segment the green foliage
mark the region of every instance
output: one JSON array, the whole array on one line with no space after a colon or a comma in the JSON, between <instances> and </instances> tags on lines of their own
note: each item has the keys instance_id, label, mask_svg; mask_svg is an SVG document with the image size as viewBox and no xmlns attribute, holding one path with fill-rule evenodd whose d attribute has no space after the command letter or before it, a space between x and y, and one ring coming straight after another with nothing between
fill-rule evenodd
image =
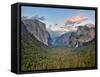
<instances>
[{"instance_id":1,"label":"green foliage","mask_svg":"<svg viewBox=\"0 0 100 77\"><path fill-rule=\"evenodd\" d=\"M90 46L86 46L81 48L53 48L51 49L51 53L48 54L48 60L47 69L53 69L66 68L70 68L85 67L91 67L95 66L95 46L93 45L88 45Z\"/></svg>"},{"instance_id":2,"label":"green foliage","mask_svg":"<svg viewBox=\"0 0 100 77\"><path fill-rule=\"evenodd\" d=\"M49 48L37 40L36 41L35 37L32 36L27 33L26 35L26 33L22 33L21 42L21 70L25 71L29 70L44 69L44 64L46 63L44 63L46 59L46 54L48 53L46 49L47 48Z\"/></svg>"},{"instance_id":3,"label":"green foliage","mask_svg":"<svg viewBox=\"0 0 100 77\"><path fill-rule=\"evenodd\" d=\"M21 44L22 45L21 52L21 70L23 71L36 70L51 69L67 68L71 68L84 67L91 67L95 66L95 44L93 43L89 45L78 48L67 48L69 47L65 48L50 48L46 46L37 40L36 41L35 37L29 35L24 33L22 33L22 37Z\"/></svg>"}]
</instances>

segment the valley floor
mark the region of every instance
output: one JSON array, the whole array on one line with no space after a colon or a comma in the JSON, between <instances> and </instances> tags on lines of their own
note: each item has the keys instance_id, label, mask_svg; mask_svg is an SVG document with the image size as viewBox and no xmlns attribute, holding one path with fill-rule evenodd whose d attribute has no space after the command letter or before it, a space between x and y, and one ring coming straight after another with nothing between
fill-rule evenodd
<instances>
[{"instance_id":1,"label":"valley floor","mask_svg":"<svg viewBox=\"0 0 100 77\"><path fill-rule=\"evenodd\" d=\"M38 70L53 69L67 68L71 68L84 67L91 67L95 66L95 45L93 44L79 48L49 48L47 49L47 53L42 54L42 57L40 53L34 54L33 53L33 57L35 55L34 59L31 58L32 60L25 62L22 66L22 70ZM31 54L30 52L31 56L28 57L31 57L32 56L32 52Z\"/></svg>"}]
</instances>

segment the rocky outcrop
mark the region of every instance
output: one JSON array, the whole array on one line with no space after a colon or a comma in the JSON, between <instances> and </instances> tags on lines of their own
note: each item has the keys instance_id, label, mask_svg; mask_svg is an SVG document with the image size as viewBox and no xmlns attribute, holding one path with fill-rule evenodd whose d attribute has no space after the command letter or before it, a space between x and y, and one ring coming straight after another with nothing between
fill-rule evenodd
<instances>
[{"instance_id":1,"label":"rocky outcrop","mask_svg":"<svg viewBox=\"0 0 100 77\"><path fill-rule=\"evenodd\" d=\"M29 33L31 33L34 37L35 35L35 38L46 45L48 45L48 40L49 36L47 31L46 28L45 24L42 22L36 19L25 19L23 20L22 20L26 27Z\"/></svg>"},{"instance_id":2,"label":"rocky outcrop","mask_svg":"<svg viewBox=\"0 0 100 77\"><path fill-rule=\"evenodd\" d=\"M88 43L91 43L95 38L95 28L93 27L83 26L79 26L77 32L72 34L71 34L69 42L69 46L73 47L77 47L82 46Z\"/></svg>"}]
</instances>

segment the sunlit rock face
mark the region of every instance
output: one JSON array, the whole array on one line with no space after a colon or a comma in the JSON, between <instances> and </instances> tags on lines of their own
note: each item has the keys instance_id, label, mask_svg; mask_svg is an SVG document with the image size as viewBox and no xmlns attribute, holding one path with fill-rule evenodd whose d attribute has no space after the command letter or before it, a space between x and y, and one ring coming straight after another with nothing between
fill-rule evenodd
<instances>
[{"instance_id":1,"label":"sunlit rock face","mask_svg":"<svg viewBox=\"0 0 100 77\"><path fill-rule=\"evenodd\" d=\"M23 22L25 25L29 33L30 32L33 36L34 34L35 38L46 45L48 45L48 40L49 36L47 30L46 29L46 25L42 22L36 19L27 19L23 20Z\"/></svg>"}]
</instances>

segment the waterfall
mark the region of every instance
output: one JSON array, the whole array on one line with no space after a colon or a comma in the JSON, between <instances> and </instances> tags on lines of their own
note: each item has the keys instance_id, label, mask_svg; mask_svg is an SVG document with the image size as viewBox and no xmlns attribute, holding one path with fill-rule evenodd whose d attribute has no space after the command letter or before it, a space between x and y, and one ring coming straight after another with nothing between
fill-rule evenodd
<instances>
[{"instance_id":1,"label":"waterfall","mask_svg":"<svg viewBox=\"0 0 100 77\"><path fill-rule=\"evenodd\" d=\"M76 48L80 47L79 46L79 42L77 40L75 47Z\"/></svg>"}]
</instances>

